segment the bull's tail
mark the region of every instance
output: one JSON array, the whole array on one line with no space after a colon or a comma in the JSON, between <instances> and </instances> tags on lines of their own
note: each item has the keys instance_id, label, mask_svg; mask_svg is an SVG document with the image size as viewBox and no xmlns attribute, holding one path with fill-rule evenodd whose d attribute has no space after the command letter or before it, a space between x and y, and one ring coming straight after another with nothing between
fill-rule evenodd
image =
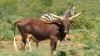
<instances>
[{"instance_id":1,"label":"bull's tail","mask_svg":"<svg viewBox=\"0 0 100 56\"><path fill-rule=\"evenodd\" d=\"M17 21L14 23L14 47L16 51L18 51L16 41L15 32L16 28L16 24L20 22L21 20Z\"/></svg>"},{"instance_id":2,"label":"bull's tail","mask_svg":"<svg viewBox=\"0 0 100 56\"><path fill-rule=\"evenodd\" d=\"M15 37L14 38L14 47L17 52L18 50Z\"/></svg>"},{"instance_id":3,"label":"bull's tail","mask_svg":"<svg viewBox=\"0 0 100 56\"><path fill-rule=\"evenodd\" d=\"M15 36L16 24L22 21L20 20L19 20L15 22L14 25L14 38Z\"/></svg>"}]
</instances>

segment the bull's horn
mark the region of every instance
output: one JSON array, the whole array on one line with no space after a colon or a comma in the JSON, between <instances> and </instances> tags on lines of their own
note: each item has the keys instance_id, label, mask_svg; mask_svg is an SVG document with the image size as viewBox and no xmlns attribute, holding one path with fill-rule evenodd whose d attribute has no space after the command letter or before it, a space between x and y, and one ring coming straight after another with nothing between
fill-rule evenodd
<instances>
[{"instance_id":1,"label":"bull's horn","mask_svg":"<svg viewBox=\"0 0 100 56\"><path fill-rule=\"evenodd\" d=\"M64 19L63 18L59 16L53 14L49 14L52 16L59 19L60 20Z\"/></svg>"},{"instance_id":2,"label":"bull's horn","mask_svg":"<svg viewBox=\"0 0 100 56\"><path fill-rule=\"evenodd\" d=\"M81 14L82 13L84 12L81 12L69 18L71 21L74 17L75 18Z\"/></svg>"}]
</instances>

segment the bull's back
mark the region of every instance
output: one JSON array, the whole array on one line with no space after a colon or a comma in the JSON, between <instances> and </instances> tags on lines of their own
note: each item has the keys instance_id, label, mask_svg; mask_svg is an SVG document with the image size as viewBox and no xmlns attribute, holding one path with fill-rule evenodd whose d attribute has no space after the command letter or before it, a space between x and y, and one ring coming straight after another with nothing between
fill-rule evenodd
<instances>
[{"instance_id":1,"label":"bull's back","mask_svg":"<svg viewBox=\"0 0 100 56\"><path fill-rule=\"evenodd\" d=\"M23 21L19 23L19 24L24 32L30 34L32 34L35 38L39 40L43 40L49 38L53 31L58 30L55 28L57 27L51 24L46 24L49 22L39 20L37 19L24 19Z\"/></svg>"}]
</instances>

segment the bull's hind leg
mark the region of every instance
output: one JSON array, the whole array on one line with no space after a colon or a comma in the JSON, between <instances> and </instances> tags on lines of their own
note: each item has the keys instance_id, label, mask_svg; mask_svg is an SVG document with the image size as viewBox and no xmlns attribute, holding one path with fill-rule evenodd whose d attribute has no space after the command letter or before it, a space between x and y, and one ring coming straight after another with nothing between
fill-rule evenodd
<instances>
[{"instance_id":1,"label":"bull's hind leg","mask_svg":"<svg viewBox=\"0 0 100 56\"><path fill-rule=\"evenodd\" d=\"M22 52L25 52L25 48L26 44L27 34L22 30L24 29L20 29L22 28L18 25L18 29L19 29L22 36L22 43L21 41Z\"/></svg>"},{"instance_id":2,"label":"bull's hind leg","mask_svg":"<svg viewBox=\"0 0 100 56\"><path fill-rule=\"evenodd\" d=\"M22 52L25 52L26 41L27 40L23 38L22 41L21 45L22 49Z\"/></svg>"}]
</instances>

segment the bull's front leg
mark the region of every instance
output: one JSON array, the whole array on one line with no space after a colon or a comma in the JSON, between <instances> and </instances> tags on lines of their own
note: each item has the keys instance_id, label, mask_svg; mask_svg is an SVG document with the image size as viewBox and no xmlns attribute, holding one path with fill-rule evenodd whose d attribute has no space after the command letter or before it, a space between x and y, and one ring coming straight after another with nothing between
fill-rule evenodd
<instances>
[{"instance_id":1,"label":"bull's front leg","mask_svg":"<svg viewBox=\"0 0 100 56\"><path fill-rule=\"evenodd\" d=\"M51 40L50 44L51 48L51 56L54 56L55 54L55 52L57 44L57 38L56 37L52 37Z\"/></svg>"},{"instance_id":2,"label":"bull's front leg","mask_svg":"<svg viewBox=\"0 0 100 56\"><path fill-rule=\"evenodd\" d=\"M31 46L31 42L30 37L31 39L32 35L28 35L27 40L26 38L27 42L26 45L30 51L32 51Z\"/></svg>"}]
</instances>

